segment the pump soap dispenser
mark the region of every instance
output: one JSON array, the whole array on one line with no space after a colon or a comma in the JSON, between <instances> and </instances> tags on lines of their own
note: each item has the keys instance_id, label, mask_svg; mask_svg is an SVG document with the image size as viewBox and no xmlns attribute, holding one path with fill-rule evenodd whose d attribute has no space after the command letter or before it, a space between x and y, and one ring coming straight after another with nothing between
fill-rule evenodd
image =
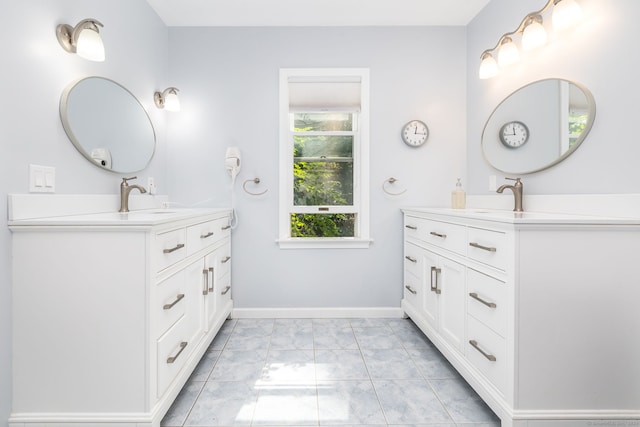
<instances>
[{"instance_id":1,"label":"pump soap dispenser","mask_svg":"<svg viewBox=\"0 0 640 427\"><path fill-rule=\"evenodd\" d=\"M462 186L461 180L462 179L458 178L455 188L451 194L451 207L454 209L464 209L466 206L466 194Z\"/></svg>"}]
</instances>

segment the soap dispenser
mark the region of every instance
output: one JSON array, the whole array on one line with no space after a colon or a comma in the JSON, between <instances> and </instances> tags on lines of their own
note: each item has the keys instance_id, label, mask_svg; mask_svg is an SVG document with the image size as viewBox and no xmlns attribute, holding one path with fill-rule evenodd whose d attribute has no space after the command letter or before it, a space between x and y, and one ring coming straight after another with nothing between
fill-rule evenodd
<instances>
[{"instance_id":1,"label":"soap dispenser","mask_svg":"<svg viewBox=\"0 0 640 427\"><path fill-rule=\"evenodd\" d=\"M464 209L466 206L466 194L462 186L461 180L462 179L458 178L455 188L451 194L451 207L454 209Z\"/></svg>"}]
</instances>

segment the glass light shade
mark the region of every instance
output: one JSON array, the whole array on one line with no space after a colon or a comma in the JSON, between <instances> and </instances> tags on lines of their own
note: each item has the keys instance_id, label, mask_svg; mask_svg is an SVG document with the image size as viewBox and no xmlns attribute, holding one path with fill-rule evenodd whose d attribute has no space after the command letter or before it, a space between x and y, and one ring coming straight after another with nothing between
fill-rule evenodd
<instances>
[{"instance_id":1,"label":"glass light shade","mask_svg":"<svg viewBox=\"0 0 640 427\"><path fill-rule=\"evenodd\" d=\"M544 45L548 40L546 31L541 23L535 20L526 26L523 32L522 39L522 46L523 50L528 51Z\"/></svg>"},{"instance_id":2,"label":"glass light shade","mask_svg":"<svg viewBox=\"0 0 640 427\"><path fill-rule=\"evenodd\" d=\"M501 44L498 53L498 63L500 67L504 67L512 64L516 62L520 59L520 55L518 49L515 44L510 37L506 37Z\"/></svg>"},{"instance_id":3,"label":"glass light shade","mask_svg":"<svg viewBox=\"0 0 640 427\"><path fill-rule=\"evenodd\" d=\"M78 36L76 48L76 53L81 57L89 60L101 62L105 60L105 52L103 43L100 34L92 28L84 28Z\"/></svg>"},{"instance_id":4,"label":"glass light shade","mask_svg":"<svg viewBox=\"0 0 640 427\"><path fill-rule=\"evenodd\" d=\"M554 5L552 16L552 22L555 30L562 30L575 24L580 19L582 12L581 7L573 0L562 0Z\"/></svg>"},{"instance_id":5,"label":"glass light shade","mask_svg":"<svg viewBox=\"0 0 640 427\"><path fill-rule=\"evenodd\" d=\"M493 56L489 53L483 55L479 71L479 79L488 79L494 77L498 74L498 65L496 61Z\"/></svg>"},{"instance_id":6,"label":"glass light shade","mask_svg":"<svg viewBox=\"0 0 640 427\"><path fill-rule=\"evenodd\" d=\"M167 91L164 96L164 109L168 111L180 111L180 102L177 93L174 91Z\"/></svg>"}]
</instances>

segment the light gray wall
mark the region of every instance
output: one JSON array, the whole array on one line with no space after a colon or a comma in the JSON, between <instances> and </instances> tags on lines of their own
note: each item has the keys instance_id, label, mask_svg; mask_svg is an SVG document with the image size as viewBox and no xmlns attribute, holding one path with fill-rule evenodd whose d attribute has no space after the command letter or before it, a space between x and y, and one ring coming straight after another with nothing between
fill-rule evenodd
<instances>
[{"instance_id":1,"label":"light gray wall","mask_svg":"<svg viewBox=\"0 0 640 427\"><path fill-rule=\"evenodd\" d=\"M164 114L153 107L153 91L167 87L167 46L168 30L144 0L22 0L2 0L0 19L0 33L2 37L2 81L3 99L0 103L0 202L5 206L7 193L27 193L29 163L56 167L56 193L99 194L117 194L120 176L95 167L77 152L65 135L59 118L58 105L62 91L71 80L90 75L101 75L117 81L131 90L148 110L157 132L159 145L156 156L149 167L137 175L146 182L146 176L154 176L161 184L165 179L165 131ZM0 243L0 426L4 426L9 415L11 402L11 288L10 233L6 225L6 207L0 210ZM54 34L58 23L75 24L83 18L95 17L105 25L102 31L107 60L103 63L89 62L62 50ZM33 268L38 268L38 259L33 259Z\"/></svg>"},{"instance_id":2,"label":"light gray wall","mask_svg":"<svg viewBox=\"0 0 640 427\"><path fill-rule=\"evenodd\" d=\"M173 84L180 88L183 111L170 119L168 153L171 161L168 165L171 198L187 205L198 203L225 205L231 200L230 179L225 173L222 160L227 146L239 146L243 156L243 166L234 190L240 224L233 234L233 260L234 303L237 308L338 307L399 307L402 291L402 244L400 207L410 205L448 205L457 176L464 179L465 147L465 27L432 28L170 28L170 73ZM278 69L297 67L369 67L371 79L371 232L374 242L369 249L311 250L280 250L275 241L278 235ZM431 136L426 145L418 149L405 146L399 136L402 125L413 118L423 119L431 128ZM243 181L259 176L268 192L262 197L249 196L241 189ZM381 191L382 182L390 176L400 180L394 185L409 191L401 197L389 197Z\"/></svg>"},{"instance_id":3,"label":"light gray wall","mask_svg":"<svg viewBox=\"0 0 640 427\"><path fill-rule=\"evenodd\" d=\"M540 0L492 0L468 26L468 46L467 97L468 125L467 169L470 194L488 194L489 175L497 175L499 184L504 176L486 164L482 157L480 143L483 126L493 110L503 98L518 88L533 81L554 77L577 81L585 85L594 95L597 111L594 125L587 139L568 159L548 170L524 176L525 194L620 194L640 192L637 163L640 156L640 146L633 132L637 118L637 71L640 67L640 51L636 46L640 31L636 18L640 12L640 3L636 0L577 0L583 11L584 19L581 25L557 35L546 47L529 53L521 62L507 69L499 76L489 80L478 80L479 57L484 50L494 46L502 34L514 30L527 13L540 9L545 3Z\"/></svg>"}]
</instances>

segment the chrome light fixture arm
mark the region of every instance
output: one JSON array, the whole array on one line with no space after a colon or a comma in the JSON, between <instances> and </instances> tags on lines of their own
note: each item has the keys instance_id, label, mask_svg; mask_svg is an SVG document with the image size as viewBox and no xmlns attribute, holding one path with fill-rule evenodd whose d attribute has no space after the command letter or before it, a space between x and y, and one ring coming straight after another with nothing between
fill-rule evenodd
<instances>
[{"instance_id":1,"label":"chrome light fixture arm","mask_svg":"<svg viewBox=\"0 0 640 427\"><path fill-rule=\"evenodd\" d=\"M56 31L57 39L64 50L70 53L76 53L77 49L77 43L80 33L85 29L89 29L99 33L99 29L98 26L103 27L105 26L99 21L91 18L81 20L75 27L73 27L67 24L61 24L57 26Z\"/></svg>"}]
</instances>

